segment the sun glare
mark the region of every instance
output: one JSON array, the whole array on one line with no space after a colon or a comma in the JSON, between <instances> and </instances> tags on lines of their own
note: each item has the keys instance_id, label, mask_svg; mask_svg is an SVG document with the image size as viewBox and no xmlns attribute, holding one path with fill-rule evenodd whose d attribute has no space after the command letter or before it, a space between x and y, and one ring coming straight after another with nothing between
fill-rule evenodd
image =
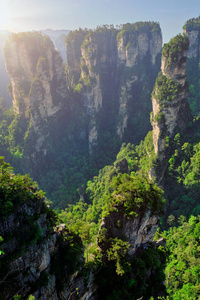
<instances>
[{"instance_id":1,"label":"sun glare","mask_svg":"<svg viewBox=\"0 0 200 300\"><path fill-rule=\"evenodd\" d=\"M6 30L8 28L9 24L9 17L8 12L5 1L2 1L0 0L0 30Z\"/></svg>"}]
</instances>

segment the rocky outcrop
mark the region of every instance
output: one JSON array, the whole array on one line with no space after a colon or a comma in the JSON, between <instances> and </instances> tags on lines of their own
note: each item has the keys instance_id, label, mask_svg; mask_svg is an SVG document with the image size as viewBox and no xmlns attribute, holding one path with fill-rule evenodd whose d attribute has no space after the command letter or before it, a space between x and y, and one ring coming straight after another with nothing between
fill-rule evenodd
<instances>
[{"instance_id":1,"label":"rocky outcrop","mask_svg":"<svg viewBox=\"0 0 200 300\"><path fill-rule=\"evenodd\" d=\"M136 36L132 41L129 31L119 34L118 39L118 61L119 65L123 65L124 69L124 73L127 72L129 73L125 80L123 81L120 89L119 104L119 119L117 127L117 131L118 135L122 138L125 130L127 126L129 118L129 103L132 97L132 92L134 83L140 82L144 85L143 88L148 90L148 88L143 81L143 75L145 78L145 71L142 75L139 73L134 71L133 67L137 68L139 64L144 64L144 61L148 60L147 63L151 64L151 70L156 69L156 61L161 53L162 45L162 37L158 26L154 31L140 32L140 30L136 31Z\"/></svg>"},{"instance_id":2,"label":"rocky outcrop","mask_svg":"<svg viewBox=\"0 0 200 300\"><path fill-rule=\"evenodd\" d=\"M45 156L53 146L49 139L52 123L58 118L57 116L66 104L66 97L67 91L63 61L59 54L55 49L53 44L48 37L37 32L31 32L11 35L5 46L5 53L6 65L11 81L9 89L12 97L13 109L28 126L25 131L26 139L30 139L34 145L30 152L30 144L28 145L29 151L24 150L25 164L29 164L30 173L32 169L31 165L35 164L37 156Z\"/></svg>"},{"instance_id":3,"label":"rocky outcrop","mask_svg":"<svg viewBox=\"0 0 200 300\"><path fill-rule=\"evenodd\" d=\"M154 236L159 224L159 216L152 216L150 210L148 210L143 214L141 214L137 217L128 217L123 213L123 209L121 207L118 212L114 212L110 213L108 217L104 218L100 226L100 233L106 228L106 238L119 238L124 239L129 243L128 254L132 257L140 246L141 247L146 244L153 242ZM104 254L104 247L101 243L98 243L101 249Z\"/></svg>"},{"instance_id":4,"label":"rocky outcrop","mask_svg":"<svg viewBox=\"0 0 200 300\"><path fill-rule=\"evenodd\" d=\"M88 32L81 29L78 30L80 31L75 31L68 34L66 41L66 54L67 58L66 67L66 73L67 85L69 89L71 89L75 88L79 81L80 76L81 72L80 60L81 58L81 46L84 40L84 39Z\"/></svg>"},{"instance_id":5,"label":"rocky outcrop","mask_svg":"<svg viewBox=\"0 0 200 300\"><path fill-rule=\"evenodd\" d=\"M189 41L188 58L187 63L187 79L189 84L189 88L188 101L192 110L195 115L198 114L200 109L199 104L199 99L200 83L199 79L200 79L199 67L200 59L200 19L199 17L188 20L183 27L184 31L184 32L187 36Z\"/></svg>"},{"instance_id":6,"label":"rocky outcrop","mask_svg":"<svg viewBox=\"0 0 200 300\"><path fill-rule=\"evenodd\" d=\"M194 58L198 60L199 62L200 55L199 50L200 52L199 48L200 40L200 34L198 28L197 30L185 31L186 35L187 34L189 41L189 45L188 56L189 60L190 58Z\"/></svg>"},{"instance_id":7,"label":"rocky outcrop","mask_svg":"<svg viewBox=\"0 0 200 300\"><path fill-rule=\"evenodd\" d=\"M188 59L192 59L193 58L199 62L200 60L200 47L199 49L200 41L200 25L199 27L200 22L200 18L198 16L197 18L193 18L188 20L183 27L184 33L185 34L187 35L189 40Z\"/></svg>"},{"instance_id":8,"label":"rocky outcrop","mask_svg":"<svg viewBox=\"0 0 200 300\"><path fill-rule=\"evenodd\" d=\"M166 140L173 137L177 133L185 129L190 119L190 109L187 100L186 68L187 52L189 43L187 36L178 35L167 44L164 46L163 51L161 72L158 77L156 83L152 96L152 100L153 110L152 114L153 138L154 148L160 162L161 164L163 162L166 154Z\"/></svg>"},{"instance_id":9,"label":"rocky outcrop","mask_svg":"<svg viewBox=\"0 0 200 300\"><path fill-rule=\"evenodd\" d=\"M1 244L1 248L5 254L0 256L1 269L0 280L0 296L4 299L10 299L19 293L24 298L31 294L35 296L35 299L42 300L71 299L70 296L72 287L67 284L70 275L75 269L70 269L63 259L59 259L63 262L59 265L57 258L63 255L59 250L65 248L65 256L70 247L70 243L67 238L69 234L65 228L65 224L58 225L53 231L51 217L52 211L45 205L43 200L38 201L38 198L31 198L24 204L14 209L13 213L7 216L0 218L0 233L4 240ZM66 294L65 298L61 297L62 293ZM84 282L84 292L87 290ZM64 276L57 276L60 272ZM79 260L77 255L76 266ZM56 283L59 281L59 289ZM70 241L74 240L71 236ZM72 256L74 253L70 252Z\"/></svg>"},{"instance_id":10,"label":"rocky outcrop","mask_svg":"<svg viewBox=\"0 0 200 300\"><path fill-rule=\"evenodd\" d=\"M121 29L117 29L112 26L106 26L100 27L95 30L80 30L69 33L66 39L67 60L65 72L61 58L48 37L37 32L16 34L12 36L5 49L7 69L11 78L10 92L12 96L15 119L10 127L13 132L12 138L8 140L11 151L11 155L24 172L30 173L39 183L43 180L45 190L51 193L54 185L48 184L47 173L52 177L50 173L55 168L60 177L59 186L65 187L74 180L65 180L65 176L71 178L70 170L74 167L74 161L81 165L84 160L91 171L85 175L86 168L80 167L82 175L77 177L77 186L82 186L83 177L91 178L98 169L113 160L122 142L128 142L139 143L151 128L149 118L151 107L150 95L154 85L154 81L160 68L160 55L162 39L159 24L152 22L141 22L123 25ZM19 134L15 134L14 124L22 124ZM60 174L62 167L66 164L65 172ZM49 167L50 161L53 168ZM76 158L80 155L81 159Z\"/></svg>"},{"instance_id":11,"label":"rocky outcrop","mask_svg":"<svg viewBox=\"0 0 200 300\"><path fill-rule=\"evenodd\" d=\"M109 27L105 26L97 28L95 31L76 31L69 34L66 41L67 57L67 66L66 70L68 86L73 88L81 94L85 109L85 112L89 122L88 127L88 139L91 154L95 146L98 146L99 137L105 133L105 129L118 139L124 139L128 132L132 132L134 142L136 142L139 135L144 137L149 128L148 115L151 109L151 103L148 101L154 81L160 67L159 59L161 54L162 42L161 30L157 23L145 22L129 24L124 25L120 31L111 26ZM147 114L144 118L142 134L136 128L143 117L142 114ZM147 74L151 73L151 79Z\"/></svg>"},{"instance_id":12,"label":"rocky outcrop","mask_svg":"<svg viewBox=\"0 0 200 300\"><path fill-rule=\"evenodd\" d=\"M37 200L36 203L25 204L14 211L15 212L7 217L1 217L0 222L0 232L4 239L4 242L1 246L5 254L0 257L1 265L2 263L1 282L1 296L5 299L9 299L16 294L26 296L32 292L32 286L38 282L38 288L37 295L42 295L41 298L39 296L35 299L57 299L57 293L55 287L55 276L48 273L49 271L52 255L56 249L57 234L51 229L47 227L47 214L44 206L41 201L39 204ZM39 282L43 276L49 279L45 283L46 287L44 287L42 283L41 289ZM30 221L32 218L32 229ZM32 237L30 233L32 231Z\"/></svg>"},{"instance_id":13,"label":"rocky outcrop","mask_svg":"<svg viewBox=\"0 0 200 300\"><path fill-rule=\"evenodd\" d=\"M1 86L0 97L2 97L6 100L7 106L7 107L11 107L12 103L11 97L10 96L7 90L7 87L10 81L10 79L7 72L6 71L5 65L4 48L6 41L11 33L7 32L3 33L0 31L0 69L0 78Z\"/></svg>"},{"instance_id":14,"label":"rocky outcrop","mask_svg":"<svg viewBox=\"0 0 200 300\"><path fill-rule=\"evenodd\" d=\"M35 32L33 33L24 33L12 35L6 45L5 50L6 65L11 81L11 93L13 101L13 107L16 113L27 115L29 109L33 108L35 104L43 119L53 116L59 109L66 94L65 78L64 73L64 67L62 63L62 60L49 38L40 34L40 33ZM34 95L33 91L35 89L39 92Z\"/></svg>"}]
</instances>

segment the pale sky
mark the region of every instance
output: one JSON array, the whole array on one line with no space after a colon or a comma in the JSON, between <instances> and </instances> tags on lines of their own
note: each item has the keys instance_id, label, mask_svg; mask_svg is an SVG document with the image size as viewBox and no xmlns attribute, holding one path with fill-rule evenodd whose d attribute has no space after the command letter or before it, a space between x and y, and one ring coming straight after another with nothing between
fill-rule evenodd
<instances>
[{"instance_id":1,"label":"pale sky","mask_svg":"<svg viewBox=\"0 0 200 300\"><path fill-rule=\"evenodd\" d=\"M200 14L200 0L113 0L28 0L0 0L0 30L6 30L14 32L22 31L39 30L50 28L53 29L68 29L89 28L93 29L100 25L109 24L118 25L126 23L132 23L138 21L155 21L159 22L162 30L164 42L167 42L178 33L182 33L182 27L187 20L193 17L198 17Z\"/></svg>"}]
</instances>

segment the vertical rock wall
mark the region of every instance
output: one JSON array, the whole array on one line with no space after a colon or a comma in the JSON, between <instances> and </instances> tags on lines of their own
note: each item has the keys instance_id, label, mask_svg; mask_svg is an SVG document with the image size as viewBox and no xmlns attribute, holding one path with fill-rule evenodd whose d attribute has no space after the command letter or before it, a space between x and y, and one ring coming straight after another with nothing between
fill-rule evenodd
<instances>
[{"instance_id":1,"label":"vertical rock wall","mask_svg":"<svg viewBox=\"0 0 200 300\"><path fill-rule=\"evenodd\" d=\"M157 78L154 90L152 94L152 99L153 111L151 116L151 120L153 128L153 140L155 151L159 161L159 165L162 170L159 176L159 180L162 180L165 168L164 160L166 157L166 149L167 139L173 137L176 133L181 132L185 129L190 119L190 109L187 100L188 87L186 81L186 69L187 53L189 44L187 36L178 35L165 45L163 49L161 72Z\"/></svg>"},{"instance_id":2,"label":"vertical rock wall","mask_svg":"<svg viewBox=\"0 0 200 300\"><path fill-rule=\"evenodd\" d=\"M66 41L67 57L67 79L68 85L81 93L89 123L88 137L90 152L92 153L94 147L99 145L99 136L102 136L106 131L119 140L133 139L136 142L143 138L150 128L149 115L151 107L150 95L157 75L160 67L159 59L161 54L162 42L161 30L157 23L144 22L123 25L122 29L118 30L111 26L100 27L93 31L76 31L69 34Z\"/></svg>"},{"instance_id":3,"label":"vertical rock wall","mask_svg":"<svg viewBox=\"0 0 200 300\"><path fill-rule=\"evenodd\" d=\"M27 33L13 34L10 38L5 47L5 57L7 70L11 79L10 87L10 91L12 98L14 112L26 120L30 119L29 130L27 127L27 134L32 133L32 139L34 139L35 148L31 154L34 159L35 154L40 152L45 155L51 146L48 141L48 139L50 128L49 121L57 115L65 105L67 91L64 67L63 62L59 54L55 49L53 44L49 38L37 32Z\"/></svg>"}]
</instances>

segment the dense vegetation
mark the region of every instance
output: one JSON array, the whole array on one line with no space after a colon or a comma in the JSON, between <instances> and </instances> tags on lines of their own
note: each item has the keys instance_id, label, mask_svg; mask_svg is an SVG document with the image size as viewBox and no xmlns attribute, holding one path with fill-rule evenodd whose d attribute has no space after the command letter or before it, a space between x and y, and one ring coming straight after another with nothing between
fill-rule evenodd
<instances>
[{"instance_id":1,"label":"dense vegetation","mask_svg":"<svg viewBox=\"0 0 200 300\"><path fill-rule=\"evenodd\" d=\"M28 290L29 294L34 294L38 289L48 285L49 281L49 276L47 270L40 270L40 277L31 278L30 266L25 264L22 277L17 277L20 275L18 261L23 258L24 262L28 262L33 256L32 252L36 252L35 261L37 257L44 254L44 250L52 236L53 230L58 220L58 215L49 207L49 202L45 197L43 191L39 190L37 183L32 181L28 175L15 174L13 169L9 164L4 162L4 158L0 156L0 226L1 230L0 243L0 299L8 299L7 296L13 294L13 299L25 299L17 294L25 288L23 287L16 293L18 287L22 286L21 280L25 278L26 286L29 286ZM77 270L80 266L80 256L82 256L82 241L77 235L65 228L59 236L56 245L57 249L51 258L51 267L50 274L56 274L56 288L59 292L65 283L69 281L69 276ZM30 295L28 299L36 299ZM38 262L35 262L36 269ZM12 266L13 261L16 265Z\"/></svg>"},{"instance_id":2,"label":"dense vegetation","mask_svg":"<svg viewBox=\"0 0 200 300\"><path fill-rule=\"evenodd\" d=\"M55 147L48 154L43 174L39 174L39 168L35 171L41 184L51 197L55 207L62 209L59 213L59 222L65 222L69 228L62 240L65 245L60 246L59 251L54 258L51 272L57 276L57 289L62 289L61 279L66 276L65 265L69 265L72 271L80 254L83 241L86 263L83 273L89 276L89 270L93 269L98 286L98 296L103 299L137 299L142 297L146 299L199 299L200 295L199 269L200 255L199 235L200 225L200 207L199 203L200 193L200 117L194 117L183 132L177 133L172 139L166 138L166 168L163 187L166 201L165 211L163 193L151 177L150 169L157 168L158 162L154 153L151 131L139 145L123 144L114 162L113 161L120 143L114 134L114 126L106 111L111 111L113 119L117 109L111 102L116 94L112 94L105 68L101 63L91 70L83 59L81 64L77 64L72 77L67 78L69 86L69 101L75 117L66 122L64 114L60 115L61 124L52 124L51 138ZM161 216L161 224L156 238L162 237L166 242L166 248L151 243L147 248L143 247L139 248L135 257L130 259L128 252L130 245L124 237L110 237L107 230L99 229L102 219L120 215L129 220L143 216L146 210L151 210L151 214ZM114 44L114 39L131 35L133 40L127 38L127 49L138 34L147 30L150 34L160 30L157 23L139 22L134 24L126 24L120 30L109 26L100 27L95 31L81 30L70 33L66 41L71 49L77 49L76 60L81 60L81 46L91 59L93 42L96 41L99 48L96 54L101 58L105 52L107 56ZM21 205L34 201L35 205L44 199L44 195L30 179L28 175L15 175L12 168L1 157L0 184L0 218L7 216ZM87 92L95 82L91 77L91 72L99 72L104 87L105 99L111 99L99 116L99 131L98 150L90 156L87 143L79 140L76 131L88 125L81 118L83 108L81 91ZM24 152L32 146L28 138L29 122L17 116L1 102L0 109L0 143L2 154L7 156L12 161L19 171L23 170L22 159ZM153 95L161 103L167 107L185 87L160 74L157 79ZM200 110L199 101L200 90L199 85L199 66L194 58L188 63L189 95L189 102L194 113L198 114ZM178 62L180 54L188 48L188 37L179 35L163 47L163 54L167 59L169 66ZM18 252L24 251L27 243L41 242L41 233L37 226L31 224L38 218L35 214L32 218L25 217L26 228L15 235L19 238L24 237L24 242ZM42 209L48 214L49 226L55 225L57 218L54 212L44 204ZM142 102L146 96L140 82L136 82L132 92L137 94ZM189 20L183 28L190 30L199 28L199 18ZM131 127L139 121L133 118L130 122L124 140L131 140ZM139 75L144 72L145 61L138 65ZM163 121L162 104L160 114L154 117L156 121ZM2 274L6 274L7 267L5 262L0 265ZM123 76L125 82L129 76L131 71L126 69ZM147 65L145 77L149 75L150 67ZM105 49L107 39L113 42ZM98 169L106 165L96 177ZM71 66L68 60L66 74ZM137 105L130 108L131 114ZM118 218L118 229L122 226ZM0 247L4 241L0 236ZM150 80L145 87L150 88ZM54 167L49 169L50 162ZM4 251L0 250L1 258ZM165 276L163 271L165 266Z\"/></svg>"},{"instance_id":3,"label":"dense vegetation","mask_svg":"<svg viewBox=\"0 0 200 300\"><path fill-rule=\"evenodd\" d=\"M99 169L112 163L123 142L133 142L138 143L150 129L149 114L151 110L150 96L160 65L159 56L152 66L149 53L132 68L122 65L117 70L117 34L128 35L125 41L136 42L139 34L147 31L147 36L155 31L160 32L159 24L152 22L139 22L134 24L129 24L115 28L107 25L99 27L95 30L81 29L69 33L66 40L68 55L66 70L67 87L66 96L62 108L55 119L40 120L37 100L34 106L27 110L22 105L23 101L19 100L18 107L23 114L19 115L8 109L2 100L0 107L0 146L1 152L20 174L27 172L36 180L52 202L55 208L64 209L68 203L75 203L83 194L88 180L98 173ZM34 87L36 93L40 86L38 71L48 72L46 46L52 47L49 38L36 32L15 34L11 38L17 44L22 43L30 56L30 64L35 77L32 82L28 81L21 63L17 67L17 76L23 76L17 87L22 99L34 94ZM128 122L122 140L117 133L117 125L120 119L119 112L119 86L124 85L133 75L138 78L132 86L127 104ZM92 88L96 88L96 75L99 75L103 106L97 112L86 105L86 94L91 92ZM35 146L37 142L37 136L34 132L32 122L35 117L41 124L42 135L45 136L45 146L46 156L42 151L35 154ZM95 121L98 137L95 145L90 149L88 143L89 131ZM55 92L57 85L56 79L52 84L52 91L53 101L55 105L61 100ZM92 65L94 57L98 58L96 65ZM11 84L8 88L12 93ZM143 125L138 127L138 122ZM85 50L85 56L81 55ZM147 75L151 73L151 78Z\"/></svg>"},{"instance_id":4,"label":"dense vegetation","mask_svg":"<svg viewBox=\"0 0 200 300\"><path fill-rule=\"evenodd\" d=\"M195 115L199 114L200 110L199 104L200 88L200 84L199 80L200 78L199 59L198 46L199 42L200 22L200 17L196 17L198 18L193 18L187 21L183 27L184 30L186 34L190 37L190 35L194 37L191 39L192 43L190 46L190 50L189 57L187 63L187 77L189 84L189 90L188 101L190 104L192 110Z\"/></svg>"},{"instance_id":5,"label":"dense vegetation","mask_svg":"<svg viewBox=\"0 0 200 300\"><path fill-rule=\"evenodd\" d=\"M117 158L113 165L107 166L99 172L99 175L94 177L93 181L88 181L85 196L86 201L81 200L74 205L69 205L67 209L63 210L59 216L73 231L79 233L85 245L89 245L91 248L91 242L95 243L101 220L109 211L120 198L112 197L119 191L125 189L127 196L130 195L130 203L127 202L127 214L129 205L133 205L134 192L142 186L146 191L150 192L151 188L151 184L147 181L148 175L148 171L153 164L155 159L154 150L152 140L152 133L150 132L143 143L143 140L140 145L136 146L129 144L127 145L123 144L119 153L118 153ZM145 200L144 195L137 198ZM133 215L135 210L131 210ZM121 201L123 201L123 197L121 197ZM149 152L152 155L149 157ZM153 191L156 187L151 190Z\"/></svg>"},{"instance_id":6,"label":"dense vegetation","mask_svg":"<svg viewBox=\"0 0 200 300\"><path fill-rule=\"evenodd\" d=\"M172 65L177 63L179 59L180 54L184 53L183 52L188 50L189 42L188 38L186 35L182 35L180 34L175 37L171 39L169 43L165 44L164 44L162 53L163 57L167 58L167 64L171 66ZM184 61L180 61L181 65L183 62ZM185 59L186 61L186 58Z\"/></svg>"},{"instance_id":7,"label":"dense vegetation","mask_svg":"<svg viewBox=\"0 0 200 300\"><path fill-rule=\"evenodd\" d=\"M199 30L200 28L200 17L196 17L198 18L192 18L187 21L183 27L183 29L187 31L188 32L194 30Z\"/></svg>"},{"instance_id":8,"label":"dense vegetation","mask_svg":"<svg viewBox=\"0 0 200 300\"><path fill-rule=\"evenodd\" d=\"M162 235L166 240L167 264L165 271L165 282L167 290L168 295L169 295L167 299L181 300L190 299L192 300L199 299L199 269L200 251L199 232L200 228L199 217L191 216L187 223L185 217L181 216L179 218L179 227L171 227L168 231L164 231Z\"/></svg>"}]
</instances>

